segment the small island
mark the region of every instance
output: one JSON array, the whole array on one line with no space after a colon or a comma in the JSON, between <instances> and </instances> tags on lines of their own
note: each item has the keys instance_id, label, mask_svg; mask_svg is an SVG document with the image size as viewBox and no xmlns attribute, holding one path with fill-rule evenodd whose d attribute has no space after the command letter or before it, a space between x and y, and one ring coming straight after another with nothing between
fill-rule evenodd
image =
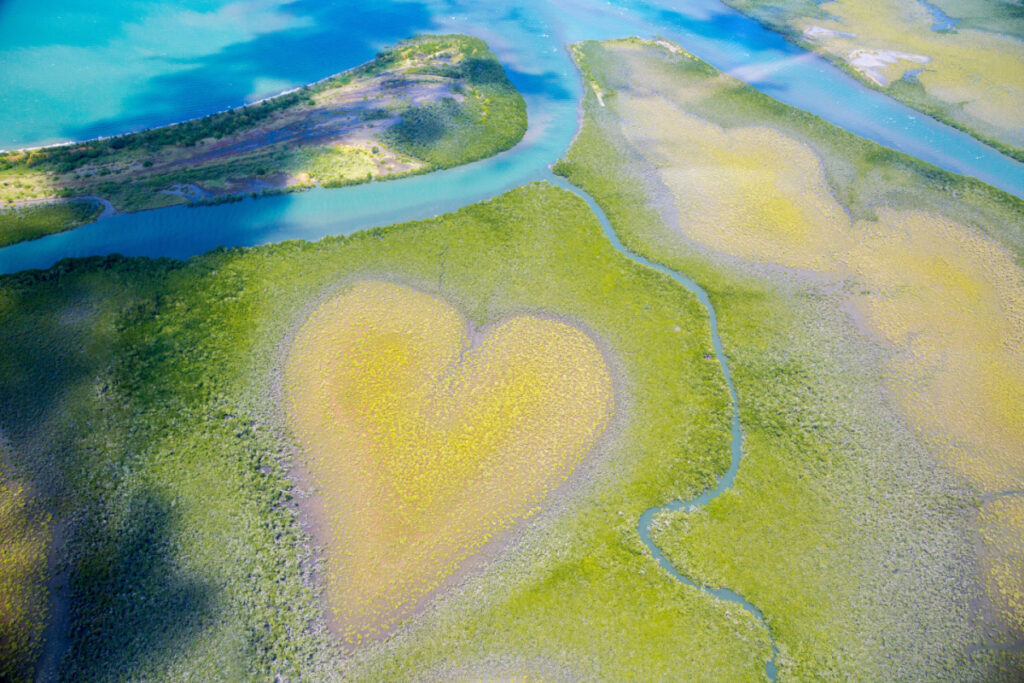
<instances>
[{"instance_id":1,"label":"small island","mask_svg":"<svg viewBox=\"0 0 1024 683\"><path fill-rule=\"evenodd\" d=\"M245 197L305 190L316 186L338 187L452 167L494 155L517 144L527 131L526 103L508 79L499 61L481 39L457 35L412 38L378 54L373 61L301 88L239 108L164 127L110 138L0 154L0 247L66 230L114 213L139 211L179 204L205 204L238 201Z\"/></svg>"}]
</instances>

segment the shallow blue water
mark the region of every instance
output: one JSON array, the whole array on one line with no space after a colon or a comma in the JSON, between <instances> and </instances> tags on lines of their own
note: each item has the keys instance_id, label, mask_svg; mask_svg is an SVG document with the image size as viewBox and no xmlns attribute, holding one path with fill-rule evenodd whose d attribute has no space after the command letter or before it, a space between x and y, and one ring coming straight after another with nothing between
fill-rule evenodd
<instances>
[{"instance_id":1,"label":"shallow blue water","mask_svg":"<svg viewBox=\"0 0 1024 683\"><path fill-rule=\"evenodd\" d=\"M1024 197L1024 167L965 135L895 103L714 0L693 0L678 8L629 0L567 0L556 7L540 0L528 0L514 7L482 0L390 0L368 4L319 0L214 0L159 3L129 0L101 3L61 0L42 5L24 0L0 2L0 133L0 145L12 146L111 133L204 114L274 90L319 78L368 59L380 46L413 32L466 32L486 39L506 66L513 81L527 98L531 127L523 143L503 155L464 168L409 179L196 209L175 208L110 218L74 231L0 249L0 273L48 266L63 257L113 253L185 257L218 246L252 245L292 238L310 239L449 211L538 178L565 152L576 129L580 81L564 45L583 39L635 35L669 37L717 67L738 76L776 98L815 113L854 132L949 169L977 177Z\"/></svg>"},{"instance_id":2,"label":"shallow blue water","mask_svg":"<svg viewBox=\"0 0 1024 683\"><path fill-rule=\"evenodd\" d=\"M0 82L5 83L0 99L0 147L16 147L115 134L126 130L163 124L224 109L316 79L371 58L380 46L431 28L431 14L420 3L251 0L177 0L169 3L140 0L49 0L46 4L28 0L10 0L0 3Z\"/></svg>"},{"instance_id":3,"label":"shallow blue water","mask_svg":"<svg viewBox=\"0 0 1024 683\"><path fill-rule=\"evenodd\" d=\"M937 32L946 31L953 31L960 20L948 16L942 9L923 0L918 1L931 13L933 20L932 30Z\"/></svg>"},{"instance_id":4,"label":"shallow blue water","mask_svg":"<svg viewBox=\"0 0 1024 683\"><path fill-rule=\"evenodd\" d=\"M181 0L175 1L0 0L0 149L109 135L203 115L318 79L371 58L380 47L417 32L459 32L477 35L488 41L529 103L530 129L522 144L498 157L453 170L396 181L192 209L181 207L109 218L70 232L0 249L0 273L48 266L63 257L114 253L185 258L218 246L253 245L290 239L312 239L450 211L533 180L547 180L578 192L547 169L567 148L575 131L581 84L564 46L573 41L635 35L668 37L715 66L746 81L775 98L814 113L849 130L948 169L978 178L1024 197L1024 167L968 137L865 88L824 61L797 48L714 0L692 0L683 6L627 0L566 0L555 7L541 0L527 0L513 7L482 0L380 0L372 3L317 0ZM730 467L714 488L687 502L676 501L648 510L638 522L638 532L656 560L669 574L690 585L697 585L676 570L650 538L650 525L660 510L703 506L732 486L740 464L742 437L736 394L707 293L683 275L627 253L594 201L586 195L616 249L669 275L695 294L709 312L713 345L727 383L733 410ZM718 598L739 604L764 624L762 612L732 590L699 587ZM774 649L765 673L775 677Z\"/></svg>"}]
</instances>

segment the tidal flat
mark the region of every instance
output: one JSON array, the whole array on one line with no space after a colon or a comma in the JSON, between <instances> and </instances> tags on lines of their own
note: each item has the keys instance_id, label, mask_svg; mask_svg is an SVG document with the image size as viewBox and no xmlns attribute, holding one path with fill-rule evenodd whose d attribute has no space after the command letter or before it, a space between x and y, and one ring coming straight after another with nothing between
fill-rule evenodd
<instances>
[{"instance_id":1,"label":"tidal flat","mask_svg":"<svg viewBox=\"0 0 1024 683\"><path fill-rule=\"evenodd\" d=\"M1010 544L978 543L997 517L985 512L987 496L1020 489L1020 371L1023 203L981 183L945 173L836 129L814 117L783 106L710 67L671 43L630 40L578 45L574 53L589 84L584 123L571 151L555 170L592 194L629 250L688 274L709 291L735 375L744 434L744 460L733 490L698 510L665 513L656 523L655 539L679 570L701 584L729 587L762 610L780 652L780 677L813 678L829 675L984 678L1019 674L1018 620L1005 618L1017 601L1005 565L1020 552ZM1022 533L1007 526L1007 538Z\"/></svg>"}]
</instances>

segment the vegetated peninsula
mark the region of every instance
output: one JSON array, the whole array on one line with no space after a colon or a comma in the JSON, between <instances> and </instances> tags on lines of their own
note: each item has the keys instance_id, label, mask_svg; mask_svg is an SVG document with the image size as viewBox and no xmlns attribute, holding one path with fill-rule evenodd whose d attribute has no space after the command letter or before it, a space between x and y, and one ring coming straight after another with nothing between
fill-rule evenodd
<instances>
[{"instance_id":1,"label":"vegetated peninsula","mask_svg":"<svg viewBox=\"0 0 1024 683\"><path fill-rule=\"evenodd\" d=\"M302 88L243 107L173 125L116 137L6 153L0 159L0 246L73 228L108 213L137 211L187 203L219 203L254 195L306 189L316 186L335 187L453 167L493 155L517 144L527 129L526 104L482 39L459 35L419 36L379 53L373 61Z\"/></svg>"},{"instance_id":2,"label":"vegetated peninsula","mask_svg":"<svg viewBox=\"0 0 1024 683\"><path fill-rule=\"evenodd\" d=\"M835 0L826 3L809 0L725 0L726 4L744 12L808 50L815 51L867 84L945 123L961 129L1015 159L1024 161L1024 126L1020 115L1024 105L1024 13L1019 2L1012 0Z\"/></svg>"},{"instance_id":3,"label":"vegetated peninsula","mask_svg":"<svg viewBox=\"0 0 1024 683\"><path fill-rule=\"evenodd\" d=\"M464 679L637 680L1020 680L1024 631L1024 466L1019 457L1024 407L1024 201L880 146L772 99L665 41L628 39L572 46L586 85L582 127L554 177L438 217L321 239L216 250L189 259L102 257L63 260L51 268L0 277L0 680L460 680Z\"/></svg>"}]
</instances>

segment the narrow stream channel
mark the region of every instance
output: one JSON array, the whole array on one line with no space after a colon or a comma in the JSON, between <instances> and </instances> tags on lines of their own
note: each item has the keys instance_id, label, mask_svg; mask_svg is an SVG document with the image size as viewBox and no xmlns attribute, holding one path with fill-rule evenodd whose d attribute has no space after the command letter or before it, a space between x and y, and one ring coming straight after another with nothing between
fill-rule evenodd
<instances>
[{"instance_id":1,"label":"narrow stream channel","mask_svg":"<svg viewBox=\"0 0 1024 683\"><path fill-rule=\"evenodd\" d=\"M765 663L765 673L769 680L775 681L777 676L776 660L778 653L770 627L759 609L739 594L727 588L712 588L699 584L676 569L651 537L651 530L655 517L663 511L686 509L691 511L704 506L731 488L734 484L742 456L743 433L739 415L738 398L718 328L716 312L706 291L697 283L685 275L634 253L623 245L603 210L590 195L560 176L551 173L545 180L582 198L597 217L607 238L615 249L631 260L669 276L693 294L708 312L713 349L728 388L732 413L731 422L730 467L714 487L687 501L675 500L647 509L638 520L637 529L641 539L660 566L678 581L698 589L720 600L738 604L763 625L771 638L772 658Z\"/></svg>"}]
</instances>

